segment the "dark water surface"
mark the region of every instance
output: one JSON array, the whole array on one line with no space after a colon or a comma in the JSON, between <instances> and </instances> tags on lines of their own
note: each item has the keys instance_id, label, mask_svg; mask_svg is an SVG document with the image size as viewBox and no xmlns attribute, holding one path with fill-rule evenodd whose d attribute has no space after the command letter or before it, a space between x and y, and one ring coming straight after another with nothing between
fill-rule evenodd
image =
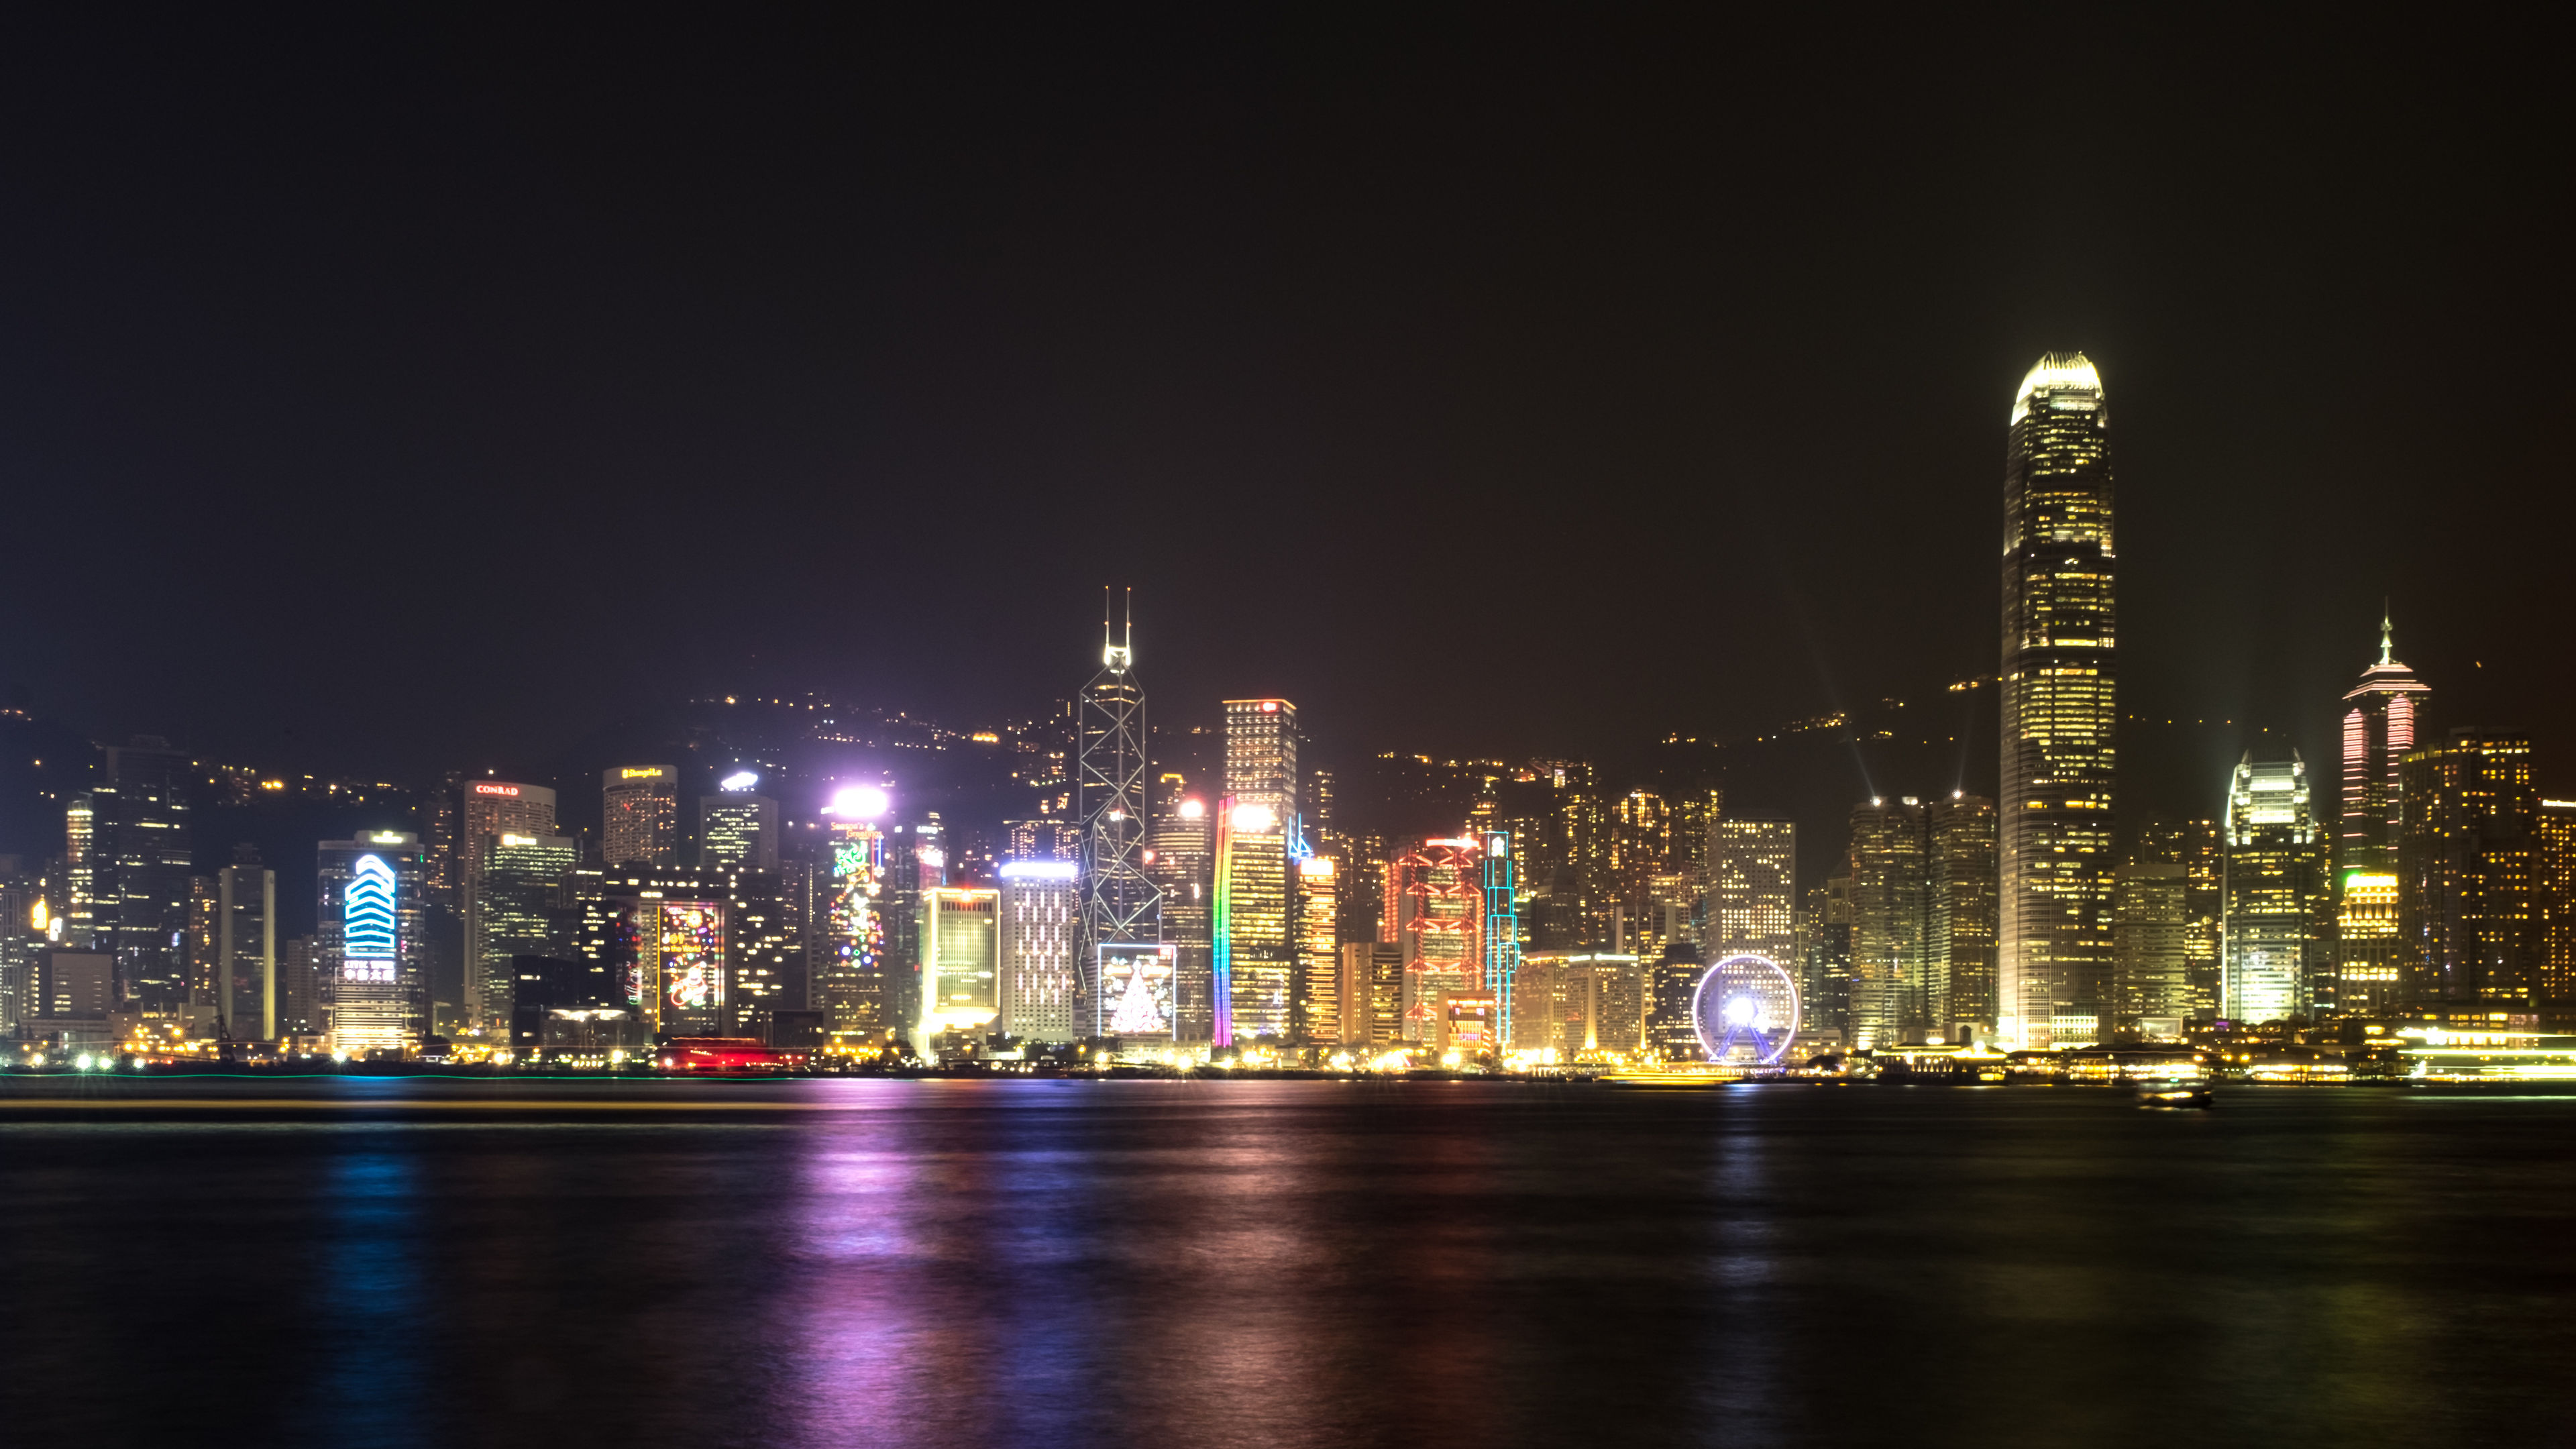
<instances>
[{"instance_id":1,"label":"dark water surface","mask_svg":"<svg viewBox=\"0 0 2576 1449\"><path fill-rule=\"evenodd\" d=\"M2446 1098L2387 1091L2234 1090L2210 1113L2151 1114L2099 1090L1771 1087L1679 1094L1503 1084L817 1081L755 1084L13 1080L0 1085L0 1440L13 1444L651 1445L2538 1444L2576 1441L2576 1098Z\"/></svg>"}]
</instances>

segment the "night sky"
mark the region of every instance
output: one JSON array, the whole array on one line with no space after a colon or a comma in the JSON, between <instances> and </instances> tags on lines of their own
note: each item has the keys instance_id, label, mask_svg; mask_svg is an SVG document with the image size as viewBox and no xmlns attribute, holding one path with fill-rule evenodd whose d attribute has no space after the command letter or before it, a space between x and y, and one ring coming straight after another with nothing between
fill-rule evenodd
<instances>
[{"instance_id":1,"label":"night sky","mask_svg":"<svg viewBox=\"0 0 2576 1449\"><path fill-rule=\"evenodd\" d=\"M41 712L106 737L160 732L209 759L396 779L533 757L692 694L808 690L973 725L1042 710L1096 666L1099 585L1135 584L1140 664L1161 720L1200 722L1224 695L1290 695L1322 750L1615 754L1670 732L1717 736L1994 671L2004 424L2017 380L2044 349L2083 348L2106 378L2119 477L2123 708L2235 726L2127 735L2131 802L2206 809L2249 738L2331 751L2336 698L2374 654L2383 595L2442 724L2477 721L2535 731L2545 786L2576 793L2576 681L2567 646L2568 132L2554 46L2482 19L2477 37L2248 11L2132 31L2090 11L2017 10L1899 30L1841 11L1816 31L1762 31L1736 15L1250 13L1146 20L962 12L937 31L701 14L669 29L437 9L9 21L0 35L0 468L10 539L0 674Z\"/></svg>"}]
</instances>

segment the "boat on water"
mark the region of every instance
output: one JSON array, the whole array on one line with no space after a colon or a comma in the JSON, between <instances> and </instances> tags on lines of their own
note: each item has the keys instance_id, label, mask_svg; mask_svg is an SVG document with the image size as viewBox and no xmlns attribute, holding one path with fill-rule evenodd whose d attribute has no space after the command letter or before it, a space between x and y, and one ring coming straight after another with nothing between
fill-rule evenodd
<instances>
[{"instance_id":1,"label":"boat on water","mask_svg":"<svg viewBox=\"0 0 2576 1449\"><path fill-rule=\"evenodd\" d=\"M2205 1109L2214 1105L2207 1079L2193 1080L2167 1080L2141 1083L2138 1087L2139 1105L2151 1109Z\"/></svg>"}]
</instances>

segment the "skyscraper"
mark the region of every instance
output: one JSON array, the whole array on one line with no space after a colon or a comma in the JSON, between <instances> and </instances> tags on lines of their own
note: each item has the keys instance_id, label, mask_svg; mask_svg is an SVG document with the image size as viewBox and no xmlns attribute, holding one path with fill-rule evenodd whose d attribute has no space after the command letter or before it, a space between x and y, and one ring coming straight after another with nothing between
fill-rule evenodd
<instances>
[{"instance_id":1,"label":"skyscraper","mask_svg":"<svg viewBox=\"0 0 2576 1449\"><path fill-rule=\"evenodd\" d=\"M104 747L98 781L85 795L76 798L69 821L76 887L83 893L71 912L76 930L83 925L81 905L86 903L88 935L81 942L113 957L112 994L118 1008L160 1013L182 1010L189 996L183 949L191 888L192 854L190 794L194 764L156 737L136 737L130 745Z\"/></svg>"},{"instance_id":2,"label":"skyscraper","mask_svg":"<svg viewBox=\"0 0 2576 1449\"><path fill-rule=\"evenodd\" d=\"M815 930L811 1005L824 1012L828 1029L839 1032L876 1032L910 1024L889 990L887 924L881 899L887 879L887 838L875 822L885 806L881 791L871 795L854 789L826 813L834 813L828 865L817 885L823 900Z\"/></svg>"},{"instance_id":3,"label":"skyscraper","mask_svg":"<svg viewBox=\"0 0 2576 1449\"><path fill-rule=\"evenodd\" d=\"M2287 762L2255 762L2249 751L2233 773L2229 797L2225 860L2224 965L2222 1015L2235 1021L2257 1023L2308 1013L2314 998L2315 977L2326 961L2321 915L2325 889L2325 845L2313 813L2303 762L2294 754Z\"/></svg>"},{"instance_id":4,"label":"skyscraper","mask_svg":"<svg viewBox=\"0 0 2576 1449\"><path fill-rule=\"evenodd\" d=\"M1852 880L1846 869L1809 892L1802 928L1800 990L1803 1020L1810 1029L1848 1035L1851 1029L1853 946Z\"/></svg>"},{"instance_id":5,"label":"skyscraper","mask_svg":"<svg viewBox=\"0 0 2576 1449\"><path fill-rule=\"evenodd\" d=\"M2518 732L2459 727L2442 746L2416 750L2401 761L2401 790L2405 805L2399 845L2400 933L2418 994L2454 1002L2527 1003L2535 989L2543 940L2538 892L2542 867L2539 796L2532 777L2530 739Z\"/></svg>"},{"instance_id":6,"label":"skyscraper","mask_svg":"<svg viewBox=\"0 0 2576 1449\"><path fill-rule=\"evenodd\" d=\"M271 1040L279 1034L275 883L275 873L262 867L255 847L237 847L234 862L218 873L215 966L215 1004L231 1037L237 1040Z\"/></svg>"},{"instance_id":7,"label":"skyscraper","mask_svg":"<svg viewBox=\"0 0 2576 1449\"><path fill-rule=\"evenodd\" d=\"M1929 863L1932 927L1927 981L1941 983L1946 991L1926 999L1929 1025L1952 1040L1972 1040L1995 1026L1998 901L1997 820L1993 801L1955 790L1950 798L1932 803L1929 824Z\"/></svg>"},{"instance_id":8,"label":"skyscraper","mask_svg":"<svg viewBox=\"0 0 2576 1449\"><path fill-rule=\"evenodd\" d=\"M2538 891L2542 921L2539 978L2540 1000L2562 1009L2576 1002L2576 801L2543 799L2536 821L2539 846ZM2390 875L2390 935L2395 935L2395 878Z\"/></svg>"},{"instance_id":9,"label":"skyscraper","mask_svg":"<svg viewBox=\"0 0 2576 1449\"><path fill-rule=\"evenodd\" d=\"M2343 697L2349 706L2342 723L2342 815L2337 865L2341 870L2393 871L2402 814L2401 761L2413 750L2417 726L2428 691L2408 667L2393 659L2393 626L2384 615L2380 660L2363 672L2360 683Z\"/></svg>"},{"instance_id":10,"label":"skyscraper","mask_svg":"<svg viewBox=\"0 0 2576 1449\"><path fill-rule=\"evenodd\" d=\"M1146 869L1160 896L1159 909L1165 942L1175 947L1175 1036L1180 1042L1203 1043L1211 1039L1211 973L1214 822L1205 800L1188 792L1182 776L1167 773L1159 783L1165 794L1157 809Z\"/></svg>"},{"instance_id":11,"label":"skyscraper","mask_svg":"<svg viewBox=\"0 0 2576 1449\"><path fill-rule=\"evenodd\" d=\"M698 830L700 865L711 868L774 871L779 868L779 802L755 792L756 778L744 774L738 786L727 780L720 794L698 798Z\"/></svg>"},{"instance_id":12,"label":"skyscraper","mask_svg":"<svg viewBox=\"0 0 2576 1449\"><path fill-rule=\"evenodd\" d=\"M469 913L474 930L468 941L468 982L483 1018L477 1026L503 1041L513 1011L517 974L512 958L517 955L560 957L570 954L574 924L566 889L567 877L581 857L576 839L565 836L511 833L489 836L478 844Z\"/></svg>"},{"instance_id":13,"label":"skyscraper","mask_svg":"<svg viewBox=\"0 0 2576 1449\"><path fill-rule=\"evenodd\" d=\"M1883 1048L1921 1037L1928 1025L1931 901L1926 812L1912 797L1899 801L1876 799L1853 810L1851 848L1853 923L1851 1006L1852 1045L1862 1048Z\"/></svg>"},{"instance_id":14,"label":"skyscraper","mask_svg":"<svg viewBox=\"0 0 2576 1449\"><path fill-rule=\"evenodd\" d=\"M1471 837L1428 839L1395 863L1390 876L1396 936L1403 949L1403 1039L1429 1047L1438 1043L1446 1003L1451 996L1486 996L1483 933L1486 910L1480 843Z\"/></svg>"},{"instance_id":15,"label":"skyscraper","mask_svg":"<svg viewBox=\"0 0 2576 1449\"><path fill-rule=\"evenodd\" d=\"M1508 828L1487 828L1472 837L1480 843L1484 915L1481 934L1485 991L1495 1002L1498 1048L1509 1048L1514 1041L1517 980L1521 963L1521 935L1518 908L1516 845Z\"/></svg>"},{"instance_id":16,"label":"skyscraper","mask_svg":"<svg viewBox=\"0 0 2576 1449\"><path fill-rule=\"evenodd\" d=\"M1276 698L1224 701L1224 781L1214 872L1215 916L1212 926L1214 1041L1223 1046L1265 1036L1285 1040L1290 1033L1295 954L1289 872L1289 843L1298 837L1299 780L1295 707Z\"/></svg>"},{"instance_id":17,"label":"skyscraper","mask_svg":"<svg viewBox=\"0 0 2576 1449\"><path fill-rule=\"evenodd\" d=\"M602 858L609 866L668 866L678 863L678 770L671 765L614 766L603 772L603 803Z\"/></svg>"},{"instance_id":18,"label":"skyscraper","mask_svg":"<svg viewBox=\"0 0 2576 1449\"><path fill-rule=\"evenodd\" d=\"M2133 861L2118 870L2115 883L2115 1012L2119 1025L2153 1039L2177 1037L2188 1014L2186 880L2183 866L2169 862Z\"/></svg>"},{"instance_id":19,"label":"skyscraper","mask_svg":"<svg viewBox=\"0 0 2576 1449\"><path fill-rule=\"evenodd\" d=\"M1709 888L1707 893L1705 958L1712 962L1740 953L1759 954L1794 972L1796 952L1796 847L1794 822L1783 819L1722 816L1708 825Z\"/></svg>"},{"instance_id":20,"label":"skyscraper","mask_svg":"<svg viewBox=\"0 0 2576 1449\"><path fill-rule=\"evenodd\" d=\"M926 1060L932 1059L942 1032L979 1032L992 1029L1000 1012L997 997L999 914L999 892L993 888L941 887L923 892L922 943L922 1006L913 1037L914 1052Z\"/></svg>"},{"instance_id":21,"label":"skyscraper","mask_svg":"<svg viewBox=\"0 0 2576 1449\"><path fill-rule=\"evenodd\" d=\"M2178 864L2184 871L2185 953L2184 1015L2205 1021L2218 1017L2221 994L2221 944L2224 908L2224 855L2219 821L2208 819L2176 821L2152 817L2140 827L2137 860Z\"/></svg>"},{"instance_id":22,"label":"skyscraper","mask_svg":"<svg viewBox=\"0 0 2576 1449\"><path fill-rule=\"evenodd\" d=\"M581 962L582 990L632 1010L647 1028L671 1035L766 1035L781 1012L804 1010L808 970L800 904L789 897L793 885L783 872L640 864L614 868L573 867L564 892L572 900L569 956ZM526 1020L529 1003L519 1002L513 1016ZM507 861L506 855L496 855L494 876ZM559 994L559 978L545 988Z\"/></svg>"},{"instance_id":23,"label":"skyscraper","mask_svg":"<svg viewBox=\"0 0 2576 1449\"><path fill-rule=\"evenodd\" d=\"M427 1006L420 977L417 944L423 877L423 855L416 834L379 830L348 841L322 841L318 847L319 906L313 970L326 997L327 1034L333 1050L356 1056L402 1053L416 1046L426 1030Z\"/></svg>"},{"instance_id":24,"label":"skyscraper","mask_svg":"<svg viewBox=\"0 0 2576 1449\"><path fill-rule=\"evenodd\" d=\"M1077 861L1037 859L1009 861L998 867L999 1030L1007 1034L1039 1042L1070 1043L1092 1033L1077 1021L1075 955L1080 926L1081 886Z\"/></svg>"},{"instance_id":25,"label":"skyscraper","mask_svg":"<svg viewBox=\"0 0 2576 1449\"><path fill-rule=\"evenodd\" d=\"M1332 1046L1342 1039L1340 967L1336 903L1337 863L1329 856L1309 855L1294 861L1297 892L1295 1018L1292 1024L1292 1038L1308 1046Z\"/></svg>"},{"instance_id":26,"label":"skyscraper","mask_svg":"<svg viewBox=\"0 0 2576 1449\"><path fill-rule=\"evenodd\" d=\"M2386 1009L2404 998L2408 990L2404 943L2400 935L2398 859L2403 820L2402 761L2412 750L2429 688L2393 656L2393 626L2384 613L2380 656L2345 697L2348 707L2342 723L2342 802L2335 872L2343 897L2335 937L2334 1005L2345 1011Z\"/></svg>"},{"instance_id":27,"label":"skyscraper","mask_svg":"<svg viewBox=\"0 0 2576 1449\"><path fill-rule=\"evenodd\" d=\"M2009 419L2004 498L1998 1034L2008 1046L2036 1049L2098 1037L2108 1000L2114 953L2111 935L2113 810L2116 740L2113 487L2105 392L2095 367L2080 352L2046 354L2024 378Z\"/></svg>"},{"instance_id":28,"label":"skyscraper","mask_svg":"<svg viewBox=\"0 0 2576 1449\"><path fill-rule=\"evenodd\" d=\"M1083 689L1079 706L1075 812L1081 827L1082 900L1077 1017L1086 1020L1101 1019L1101 946L1159 941L1158 892L1143 870L1152 807L1146 786L1148 761L1146 697L1133 667L1131 607L1123 642L1114 641L1104 612L1102 668Z\"/></svg>"},{"instance_id":29,"label":"skyscraper","mask_svg":"<svg viewBox=\"0 0 2576 1449\"><path fill-rule=\"evenodd\" d=\"M516 989L506 959L499 964L507 990L495 991L477 945L486 935L477 913L478 879L490 842L504 835L551 837L555 835L557 793L549 787L520 782L467 778L458 789L456 884L463 908L460 1018L468 1028L499 1032L508 1030L508 997Z\"/></svg>"},{"instance_id":30,"label":"skyscraper","mask_svg":"<svg viewBox=\"0 0 2576 1449\"><path fill-rule=\"evenodd\" d=\"M1212 978L1213 1041L1219 1046L1245 1045L1262 1036L1284 1041L1291 1031L1294 965L1286 824L1271 805L1227 798L1220 804L1214 871Z\"/></svg>"}]
</instances>

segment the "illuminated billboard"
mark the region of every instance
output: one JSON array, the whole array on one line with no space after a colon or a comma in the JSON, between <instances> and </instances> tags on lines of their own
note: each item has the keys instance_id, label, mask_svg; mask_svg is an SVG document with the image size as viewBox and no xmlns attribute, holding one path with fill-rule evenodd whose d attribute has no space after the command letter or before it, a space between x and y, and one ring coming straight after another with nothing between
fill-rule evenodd
<instances>
[{"instance_id":1,"label":"illuminated billboard","mask_svg":"<svg viewBox=\"0 0 2576 1449\"><path fill-rule=\"evenodd\" d=\"M884 878L884 836L870 826L837 825L832 858L831 924L835 955L843 972L866 976L877 972L883 949L882 923L876 904Z\"/></svg>"},{"instance_id":2,"label":"illuminated billboard","mask_svg":"<svg viewBox=\"0 0 2576 1449\"><path fill-rule=\"evenodd\" d=\"M724 1003L723 950L723 906L717 902L663 901L655 909L657 955L666 1008L677 1011L719 1011Z\"/></svg>"},{"instance_id":3,"label":"illuminated billboard","mask_svg":"<svg viewBox=\"0 0 2576 1449\"><path fill-rule=\"evenodd\" d=\"M1096 972L1099 984L1100 1034L1117 1036L1130 1043L1140 1040L1169 1040L1173 1035L1177 947L1172 943L1103 943L1097 946Z\"/></svg>"},{"instance_id":4,"label":"illuminated billboard","mask_svg":"<svg viewBox=\"0 0 2576 1449\"><path fill-rule=\"evenodd\" d=\"M359 857L343 895L343 981L389 983L395 980L397 950L396 879L392 869L379 855L369 854Z\"/></svg>"}]
</instances>

